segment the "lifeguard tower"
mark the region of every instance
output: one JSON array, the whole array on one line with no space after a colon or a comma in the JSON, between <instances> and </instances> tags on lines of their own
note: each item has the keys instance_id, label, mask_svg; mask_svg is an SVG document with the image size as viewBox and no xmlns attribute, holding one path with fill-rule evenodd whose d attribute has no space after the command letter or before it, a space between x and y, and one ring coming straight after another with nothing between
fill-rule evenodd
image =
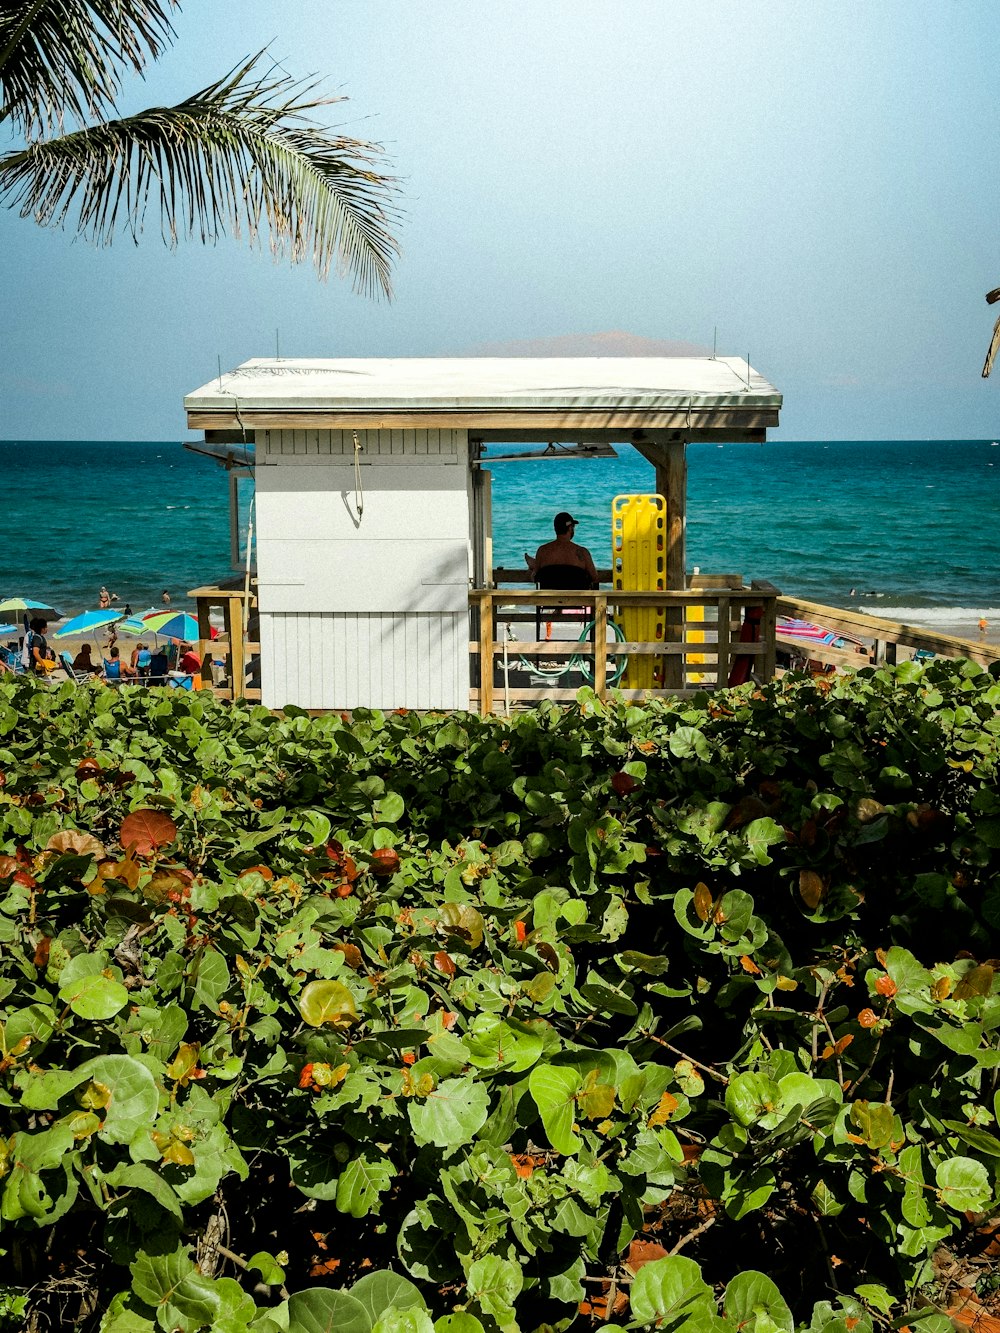
<instances>
[{"instance_id":1,"label":"lifeguard tower","mask_svg":"<svg viewBox=\"0 0 1000 1333\"><path fill-rule=\"evenodd\" d=\"M686 444L694 440L762 442L778 422L781 394L742 359L682 356L648 357L317 360L254 359L212 380L185 398L188 426L204 435L204 451L249 463L255 476L256 604L259 698L272 709L292 704L313 710L359 707L493 710L497 676L495 627L500 608L538 604L535 592L498 590L492 563L489 459L491 447L523 442L585 454L633 446L652 464L651 488L664 497L665 593L601 591L585 597L602 636L610 608L656 598L666 609L667 633L659 644L622 644L608 652L653 653L670 660L660 676L666 693L685 690L684 613L688 603L707 607L700 650L718 684L727 680L743 612L751 602L763 610L764 636L743 650L773 665L773 590L733 587L691 589L685 572ZM196 589L208 653L207 608L214 602L226 605L231 697L250 693L240 651L248 626L248 589ZM605 653L593 649L595 687L606 684ZM565 595L546 591L546 604Z\"/></svg>"}]
</instances>

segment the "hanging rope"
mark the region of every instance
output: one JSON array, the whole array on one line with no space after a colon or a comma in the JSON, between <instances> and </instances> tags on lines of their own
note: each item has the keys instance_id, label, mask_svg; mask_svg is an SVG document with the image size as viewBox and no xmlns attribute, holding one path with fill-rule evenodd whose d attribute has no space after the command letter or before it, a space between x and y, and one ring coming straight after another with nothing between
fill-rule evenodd
<instances>
[{"instance_id":1,"label":"hanging rope","mask_svg":"<svg viewBox=\"0 0 1000 1333\"><path fill-rule=\"evenodd\" d=\"M359 525L363 514L364 504L364 497L362 480L360 468L360 455L362 448L356 431L353 432L354 455L355 490L355 506L357 514L357 520Z\"/></svg>"}]
</instances>

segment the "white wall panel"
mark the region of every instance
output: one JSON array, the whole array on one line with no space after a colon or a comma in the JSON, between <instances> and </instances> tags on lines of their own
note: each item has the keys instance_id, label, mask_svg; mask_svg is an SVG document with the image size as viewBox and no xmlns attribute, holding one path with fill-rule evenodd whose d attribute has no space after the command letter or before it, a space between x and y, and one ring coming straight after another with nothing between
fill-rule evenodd
<instances>
[{"instance_id":1,"label":"white wall panel","mask_svg":"<svg viewBox=\"0 0 1000 1333\"><path fill-rule=\"evenodd\" d=\"M290 704L313 709L351 709L357 707L440 709L468 708L468 613L410 614L274 614L261 617L262 703L275 709Z\"/></svg>"}]
</instances>

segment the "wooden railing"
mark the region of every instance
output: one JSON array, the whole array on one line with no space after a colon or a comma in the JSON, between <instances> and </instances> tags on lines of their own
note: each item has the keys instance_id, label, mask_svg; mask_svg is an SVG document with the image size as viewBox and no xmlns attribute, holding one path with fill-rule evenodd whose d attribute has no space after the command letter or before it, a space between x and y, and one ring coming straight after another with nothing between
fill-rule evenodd
<instances>
[{"instance_id":1,"label":"wooden railing","mask_svg":"<svg viewBox=\"0 0 1000 1333\"><path fill-rule=\"evenodd\" d=\"M261 696L260 688L247 682L248 667L253 656L259 656L260 644L248 637L248 622L253 623L256 607L255 587L251 587L249 598L242 582L237 586L235 582L229 585L210 585L191 590L188 595L195 599L199 633L196 651L201 661L201 688L212 690L217 697L228 699L245 698L258 701ZM211 634L210 612L214 609L222 609L223 628L213 640ZM221 679L217 679L213 663L222 660Z\"/></svg>"},{"instance_id":2,"label":"wooden railing","mask_svg":"<svg viewBox=\"0 0 1000 1333\"><path fill-rule=\"evenodd\" d=\"M542 700L572 702L581 683L590 683L599 697L605 697L620 659L653 658L660 685L646 688L614 687L617 695L636 700L662 696L682 697L727 686L735 661L740 657L759 679L768 679L775 673L774 632L777 591L768 585L748 588L699 588L681 592L573 591L480 589L469 593L478 635L469 644L476 679L469 703L482 714ZM627 608L660 608L663 637L652 641L608 640L609 621ZM561 608L579 609L572 622L579 628L580 638L522 638L514 626L536 625L540 613L552 610L551 621L564 628L568 622ZM530 679L559 662L566 664L562 683ZM757 642L739 640L748 609L759 626Z\"/></svg>"},{"instance_id":3,"label":"wooden railing","mask_svg":"<svg viewBox=\"0 0 1000 1333\"><path fill-rule=\"evenodd\" d=\"M795 598L779 596L777 600L778 617L804 620L865 641L866 653L828 647L781 635L780 624L777 629L777 648L780 653L840 668L854 668L871 663L894 663L916 654L968 659L987 666L1000 659L1000 648L989 644L937 633L926 628Z\"/></svg>"}]
</instances>

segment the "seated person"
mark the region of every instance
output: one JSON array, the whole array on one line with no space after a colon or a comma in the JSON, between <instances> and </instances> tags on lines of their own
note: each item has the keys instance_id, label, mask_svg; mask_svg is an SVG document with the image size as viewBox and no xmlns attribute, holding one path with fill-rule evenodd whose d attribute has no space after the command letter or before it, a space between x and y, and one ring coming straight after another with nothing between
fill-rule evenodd
<instances>
[{"instance_id":1,"label":"seated person","mask_svg":"<svg viewBox=\"0 0 1000 1333\"><path fill-rule=\"evenodd\" d=\"M181 647L181 655L179 663L179 670L187 674L200 675L202 667L201 660L190 644L184 643Z\"/></svg>"},{"instance_id":2,"label":"seated person","mask_svg":"<svg viewBox=\"0 0 1000 1333\"><path fill-rule=\"evenodd\" d=\"M79 650L72 662L73 671L95 674L100 674L101 667L92 660L92 648L89 642L81 645Z\"/></svg>"},{"instance_id":3,"label":"seated person","mask_svg":"<svg viewBox=\"0 0 1000 1333\"><path fill-rule=\"evenodd\" d=\"M106 679L110 681L119 681L135 677L136 673L130 664L121 661L118 646L113 646L110 650L110 660L104 660L104 674Z\"/></svg>"},{"instance_id":4,"label":"seated person","mask_svg":"<svg viewBox=\"0 0 1000 1333\"><path fill-rule=\"evenodd\" d=\"M139 642L131 655L131 665L137 676L141 679L148 679L150 674L151 653L145 643Z\"/></svg>"},{"instance_id":5,"label":"seated person","mask_svg":"<svg viewBox=\"0 0 1000 1333\"><path fill-rule=\"evenodd\" d=\"M526 551L525 558L529 571L539 586L554 588L562 587L597 588L599 583L597 571L588 549L575 543L573 538L578 522L568 512L562 511L555 516L553 524L556 535L555 539L540 546L533 558Z\"/></svg>"}]
</instances>

